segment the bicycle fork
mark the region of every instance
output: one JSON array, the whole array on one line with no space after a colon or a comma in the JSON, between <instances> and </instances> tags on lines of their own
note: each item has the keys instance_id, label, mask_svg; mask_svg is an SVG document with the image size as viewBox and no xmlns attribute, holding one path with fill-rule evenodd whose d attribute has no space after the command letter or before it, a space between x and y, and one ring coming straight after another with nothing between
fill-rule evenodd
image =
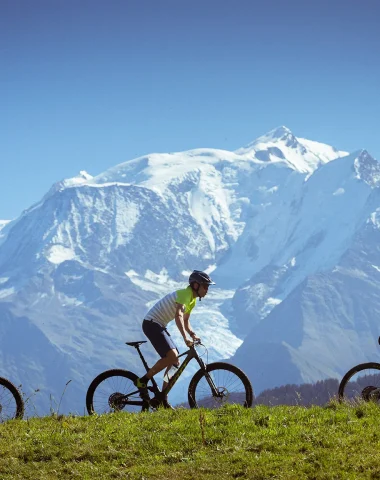
<instances>
[{"instance_id":1,"label":"bicycle fork","mask_svg":"<svg viewBox=\"0 0 380 480\"><path fill-rule=\"evenodd\" d=\"M207 382L210 387L212 394L213 397L219 397L220 395L220 393L215 385L211 376L207 370L207 368L205 364L202 359L200 359L199 357L198 362L202 370L204 370L205 378Z\"/></svg>"}]
</instances>

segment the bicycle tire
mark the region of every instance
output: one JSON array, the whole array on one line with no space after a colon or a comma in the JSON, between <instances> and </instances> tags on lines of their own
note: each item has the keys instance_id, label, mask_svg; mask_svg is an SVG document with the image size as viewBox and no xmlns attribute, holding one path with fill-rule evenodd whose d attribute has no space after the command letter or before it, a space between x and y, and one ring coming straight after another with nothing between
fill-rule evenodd
<instances>
[{"instance_id":1,"label":"bicycle tire","mask_svg":"<svg viewBox=\"0 0 380 480\"><path fill-rule=\"evenodd\" d=\"M15 385L7 379L0 377L0 423L12 419L19 419L23 418L24 412L24 402L22 397L19 391Z\"/></svg>"},{"instance_id":2,"label":"bicycle tire","mask_svg":"<svg viewBox=\"0 0 380 480\"><path fill-rule=\"evenodd\" d=\"M117 394L128 395L128 392L135 392L137 388L134 383L138 376L130 371L119 369L112 369L101 373L92 381L87 391L86 398L86 407L89 415L95 414L113 413L119 411L126 411L134 412L148 410L150 405L144 401L143 406L136 406L130 405L131 409L127 410L128 402L123 406L117 404ZM139 394L134 394L131 401L142 401Z\"/></svg>"},{"instance_id":3,"label":"bicycle tire","mask_svg":"<svg viewBox=\"0 0 380 480\"><path fill-rule=\"evenodd\" d=\"M378 383L372 386L374 388L380 388L380 364L375 362L369 362L367 363L359 364L348 371L341 380L338 390L338 398L341 403L344 400L348 401L357 399L358 397L368 401L369 397L366 393L371 385L364 385L367 383ZM378 372L362 376L361 379L358 375L358 380L353 382L350 385L350 380L357 374L366 371L365 370ZM379 375L378 379L376 379L376 375ZM364 391L366 387L367 391Z\"/></svg>"},{"instance_id":4,"label":"bicycle tire","mask_svg":"<svg viewBox=\"0 0 380 480\"><path fill-rule=\"evenodd\" d=\"M252 407L253 397L253 389L250 381L244 372L234 365L222 362L217 362L207 365L206 370L213 378L214 383L221 394L223 389L223 397L213 398L210 386L209 386L203 369L198 370L193 377L189 385L188 394L188 401L191 408L197 408L201 407L212 408L219 408L227 403L236 404L240 404L247 408ZM226 375L225 379L221 379L222 372ZM236 384L236 390L231 389ZM228 381L227 385L223 384ZM240 383L236 383L239 379Z\"/></svg>"}]
</instances>

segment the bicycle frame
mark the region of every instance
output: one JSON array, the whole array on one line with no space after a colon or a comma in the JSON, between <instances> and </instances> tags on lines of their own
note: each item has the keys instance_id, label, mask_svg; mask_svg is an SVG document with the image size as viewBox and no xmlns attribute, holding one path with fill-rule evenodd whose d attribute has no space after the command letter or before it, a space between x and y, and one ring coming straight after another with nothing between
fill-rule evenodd
<instances>
[{"instance_id":1,"label":"bicycle frame","mask_svg":"<svg viewBox=\"0 0 380 480\"><path fill-rule=\"evenodd\" d=\"M185 355L188 355L179 367L175 374L170 378L168 383L166 387L162 392L164 395L168 395L169 392L173 387L183 372L186 367L193 358L195 358L202 369L206 370L206 367L203 361L199 357L195 349L195 347L191 347L190 349L177 357L179 358Z\"/></svg>"},{"instance_id":2,"label":"bicycle frame","mask_svg":"<svg viewBox=\"0 0 380 480\"><path fill-rule=\"evenodd\" d=\"M151 381L154 387L148 387L148 390L152 391L156 395L162 395L167 396L170 391L178 380L185 369L189 363L193 358L197 360L197 362L202 370L207 371L207 367L196 351L194 345L186 351L178 356L178 359L186 355L185 359L179 367L177 372L171 377L165 389L161 391L157 384L156 380L152 376ZM219 393L210 376L206 374L206 378L209 385L214 396L218 396ZM147 372L150 368L147 363L140 350L139 346L136 346L137 351L144 366ZM140 404L143 402L131 402L129 404Z\"/></svg>"}]
</instances>

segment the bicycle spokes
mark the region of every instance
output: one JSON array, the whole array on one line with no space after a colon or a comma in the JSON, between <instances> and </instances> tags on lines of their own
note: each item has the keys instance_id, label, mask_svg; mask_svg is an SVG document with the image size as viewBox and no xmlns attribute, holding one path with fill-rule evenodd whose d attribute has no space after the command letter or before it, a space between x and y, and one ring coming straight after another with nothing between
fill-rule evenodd
<instances>
[{"instance_id":1,"label":"bicycle spokes","mask_svg":"<svg viewBox=\"0 0 380 480\"><path fill-rule=\"evenodd\" d=\"M219 368L209 372L205 372L193 390L194 401L198 407L202 406L208 408L218 408L225 404L232 403L236 403L247 407L247 387L239 376L234 372L221 368Z\"/></svg>"},{"instance_id":2,"label":"bicycle spokes","mask_svg":"<svg viewBox=\"0 0 380 480\"><path fill-rule=\"evenodd\" d=\"M143 407L143 403L139 391L133 383L133 379L128 376L123 375L124 372L116 371L118 372L111 372L107 375L108 372L102 377L93 385L88 394L87 404L87 408L98 414L122 411L135 412L141 411Z\"/></svg>"}]
</instances>

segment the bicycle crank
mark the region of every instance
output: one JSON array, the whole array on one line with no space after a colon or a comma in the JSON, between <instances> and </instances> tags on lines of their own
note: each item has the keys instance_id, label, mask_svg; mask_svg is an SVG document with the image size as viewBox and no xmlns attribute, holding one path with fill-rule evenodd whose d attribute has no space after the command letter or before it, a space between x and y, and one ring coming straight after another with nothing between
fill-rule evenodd
<instances>
[{"instance_id":1,"label":"bicycle crank","mask_svg":"<svg viewBox=\"0 0 380 480\"><path fill-rule=\"evenodd\" d=\"M380 389L376 387L372 386L366 386L362 391L362 398L366 401L371 401L378 402L380 398Z\"/></svg>"}]
</instances>

